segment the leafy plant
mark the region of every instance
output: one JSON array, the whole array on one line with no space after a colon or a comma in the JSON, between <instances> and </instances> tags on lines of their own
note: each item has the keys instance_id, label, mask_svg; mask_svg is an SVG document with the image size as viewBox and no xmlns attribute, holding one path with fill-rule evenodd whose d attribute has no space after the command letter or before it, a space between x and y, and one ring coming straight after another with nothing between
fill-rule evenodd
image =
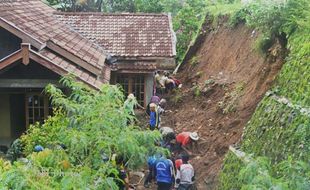
<instances>
[{"instance_id":1,"label":"leafy plant","mask_svg":"<svg viewBox=\"0 0 310 190\"><path fill-rule=\"evenodd\" d=\"M223 114L226 114L237 111L236 110L237 105L239 102L240 96L242 95L244 88L244 84L242 83L240 83L235 86L234 90L229 93L225 93L225 95L222 100L218 104L220 109L222 109Z\"/></svg>"},{"instance_id":2,"label":"leafy plant","mask_svg":"<svg viewBox=\"0 0 310 190\"><path fill-rule=\"evenodd\" d=\"M177 104L181 102L183 97L183 95L181 89L177 88L179 89L174 89L173 91L173 95L171 99L174 104Z\"/></svg>"},{"instance_id":3,"label":"leafy plant","mask_svg":"<svg viewBox=\"0 0 310 190\"><path fill-rule=\"evenodd\" d=\"M189 62L189 65L190 63L191 67L194 67L198 65L199 63L198 57L197 56L193 56Z\"/></svg>"},{"instance_id":4,"label":"leafy plant","mask_svg":"<svg viewBox=\"0 0 310 190\"><path fill-rule=\"evenodd\" d=\"M38 124L31 126L27 132L21 139L24 145L24 153L28 160L15 162L9 170L3 170L1 166L0 180L0 184L1 189L91 189L118 189L116 183L121 180L117 177L120 164L116 164L114 157L124 160L123 164L129 169L136 169L143 166L148 155L157 152L165 153L165 151L155 146L160 137L159 132L145 131L137 126L127 126L127 121L132 117L124 104L123 95L117 86L104 85L99 92L89 88L80 83L74 81L73 77L70 76L62 78L61 82L71 93L66 95L59 89L52 85L46 86L46 91L52 99L52 103L58 107L53 116L48 118L42 126ZM46 149L38 153L33 153L35 145L42 145Z\"/></svg>"}]
</instances>

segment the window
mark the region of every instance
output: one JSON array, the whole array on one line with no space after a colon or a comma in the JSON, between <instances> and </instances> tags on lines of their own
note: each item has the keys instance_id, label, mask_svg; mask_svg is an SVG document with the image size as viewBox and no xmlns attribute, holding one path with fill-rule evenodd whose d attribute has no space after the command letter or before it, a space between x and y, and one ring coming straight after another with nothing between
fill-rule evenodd
<instances>
[{"instance_id":1,"label":"window","mask_svg":"<svg viewBox=\"0 0 310 190\"><path fill-rule=\"evenodd\" d=\"M125 74L121 75L117 75L116 79L116 83L120 84L122 87L124 91L126 97L131 93L133 93L137 99L138 103L143 106L144 105L145 95L145 79L144 75L136 75Z\"/></svg>"},{"instance_id":2,"label":"window","mask_svg":"<svg viewBox=\"0 0 310 190\"><path fill-rule=\"evenodd\" d=\"M48 116L48 115L52 115L52 107L51 102L47 99L49 98L41 94L32 94L26 96L26 125L27 127L31 124L38 122L42 124L44 121Z\"/></svg>"},{"instance_id":3,"label":"window","mask_svg":"<svg viewBox=\"0 0 310 190\"><path fill-rule=\"evenodd\" d=\"M139 104L143 106L144 104L144 99L145 95L144 88L144 76L138 75L137 76L133 76L133 89L132 93L134 94L137 99Z\"/></svg>"}]
</instances>

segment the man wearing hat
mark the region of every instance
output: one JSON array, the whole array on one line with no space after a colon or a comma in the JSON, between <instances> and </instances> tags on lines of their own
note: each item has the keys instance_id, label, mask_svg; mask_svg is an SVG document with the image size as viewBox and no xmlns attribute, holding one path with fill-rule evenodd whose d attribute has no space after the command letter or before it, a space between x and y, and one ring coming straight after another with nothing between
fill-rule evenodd
<instances>
[{"instance_id":1,"label":"man wearing hat","mask_svg":"<svg viewBox=\"0 0 310 190\"><path fill-rule=\"evenodd\" d=\"M194 148L198 149L197 141L199 140L199 136L198 136L197 132L183 132L179 134L176 137L177 151L181 152L181 149L185 150L188 154L191 154L191 151L187 150L186 146L192 149Z\"/></svg>"}]
</instances>

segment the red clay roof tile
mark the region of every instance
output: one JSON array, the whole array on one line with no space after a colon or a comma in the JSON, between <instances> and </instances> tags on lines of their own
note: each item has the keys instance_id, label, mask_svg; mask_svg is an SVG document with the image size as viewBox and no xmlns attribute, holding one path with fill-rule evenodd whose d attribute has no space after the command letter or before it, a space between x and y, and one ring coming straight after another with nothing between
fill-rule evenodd
<instances>
[{"instance_id":1,"label":"red clay roof tile","mask_svg":"<svg viewBox=\"0 0 310 190\"><path fill-rule=\"evenodd\" d=\"M63 22L71 26L85 37L97 43L114 56L138 56L171 57L175 56L175 43L174 34L171 25L171 21L168 14L132 14L128 13L118 14L88 13L73 13L55 12L54 15Z\"/></svg>"},{"instance_id":2,"label":"red clay roof tile","mask_svg":"<svg viewBox=\"0 0 310 190\"><path fill-rule=\"evenodd\" d=\"M48 50L44 49L45 50L40 51L40 55L41 55L48 58L51 57L53 57L53 59L48 59L52 62L64 70L68 73L71 73L77 77L77 79L78 79L84 82L89 85L98 89L102 86L103 83L108 83L108 81L103 81L99 80L94 76L91 75L87 72L70 62L65 60L61 57L55 54Z\"/></svg>"},{"instance_id":3,"label":"red clay roof tile","mask_svg":"<svg viewBox=\"0 0 310 190\"><path fill-rule=\"evenodd\" d=\"M43 43L50 41L74 55L83 60L87 62L81 54L76 54L77 50L74 48L77 43L85 38L77 32L72 29L67 25L63 23L56 19L53 15L54 9L46 5L40 0L10 0L8 1L0 1L0 18L8 22L12 25L18 28ZM105 52L102 48L95 44L89 41L79 48L81 50L88 51L93 49L94 54L94 58L90 60L88 59L90 65L92 65L101 70L104 65L104 61L100 61Z\"/></svg>"}]
</instances>

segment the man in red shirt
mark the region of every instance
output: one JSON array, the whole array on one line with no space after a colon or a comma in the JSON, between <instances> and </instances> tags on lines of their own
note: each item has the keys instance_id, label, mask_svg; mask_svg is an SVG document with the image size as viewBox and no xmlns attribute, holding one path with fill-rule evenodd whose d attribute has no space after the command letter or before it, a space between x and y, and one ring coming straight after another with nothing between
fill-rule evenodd
<instances>
[{"instance_id":1,"label":"man in red shirt","mask_svg":"<svg viewBox=\"0 0 310 190\"><path fill-rule=\"evenodd\" d=\"M192 154L191 151L188 150L187 147L194 148L198 149L197 141L199 140L199 136L198 136L197 132L183 132L181 133L176 136L177 151L179 151L179 152L183 149L185 151L189 154ZM194 147L189 147L192 146Z\"/></svg>"}]
</instances>

